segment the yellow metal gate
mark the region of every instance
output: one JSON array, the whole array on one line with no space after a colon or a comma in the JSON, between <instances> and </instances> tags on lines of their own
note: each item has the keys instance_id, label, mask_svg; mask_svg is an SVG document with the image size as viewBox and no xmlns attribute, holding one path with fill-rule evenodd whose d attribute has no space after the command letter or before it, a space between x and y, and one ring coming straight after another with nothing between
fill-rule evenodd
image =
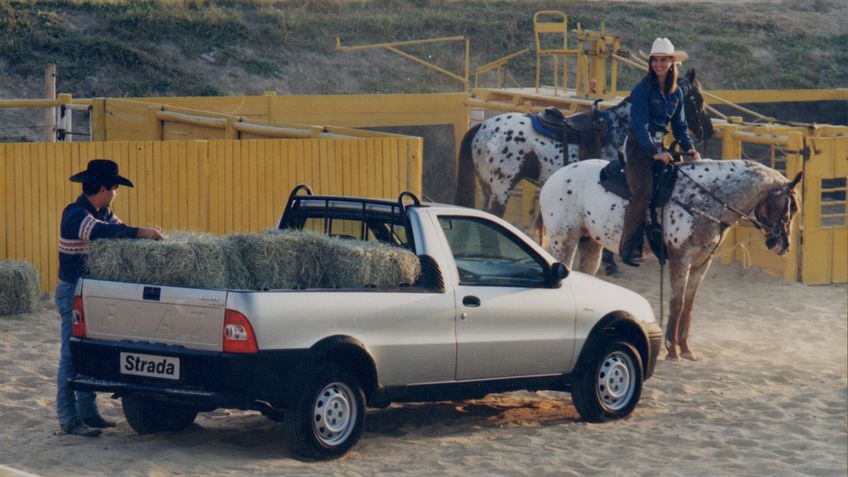
<instances>
[{"instance_id":1,"label":"yellow metal gate","mask_svg":"<svg viewBox=\"0 0 848 477\"><path fill-rule=\"evenodd\" d=\"M722 156L726 159L740 158L756 160L781 172L790 179L803 169L802 209L794 224L790 253L780 258L765 247L762 234L749 223L741 222L731 230L720 252L726 261L736 260L756 266L790 281L798 280L806 284L848 283L848 206L846 202L846 178L848 174L848 127L823 127L811 131L805 128L781 127L762 127L744 130L731 126L722 129Z\"/></svg>"},{"instance_id":2,"label":"yellow metal gate","mask_svg":"<svg viewBox=\"0 0 848 477\"><path fill-rule=\"evenodd\" d=\"M848 203L846 203L846 180L848 176L848 136L843 135L835 137L808 137L807 142L810 152L810 158L805 164L804 198L803 211L803 244L801 254L801 281L806 284L848 283Z\"/></svg>"}]
</instances>

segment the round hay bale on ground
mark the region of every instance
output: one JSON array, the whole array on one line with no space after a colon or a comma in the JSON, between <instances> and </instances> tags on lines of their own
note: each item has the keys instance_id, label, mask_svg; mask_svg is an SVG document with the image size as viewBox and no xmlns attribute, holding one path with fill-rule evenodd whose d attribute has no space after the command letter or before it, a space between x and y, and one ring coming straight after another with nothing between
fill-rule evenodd
<instances>
[{"instance_id":1,"label":"round hay bale on ground","mask_svg":"<svg viewBox=\"0 0 848 477\"><path fill-rule=\"evenodd\" d=\"M40 296L40 279L38 271L29 263L20 261L2 261L0 265L0 315L7 315L32 312L37 309Z\"/></svg>"}]
</instances>

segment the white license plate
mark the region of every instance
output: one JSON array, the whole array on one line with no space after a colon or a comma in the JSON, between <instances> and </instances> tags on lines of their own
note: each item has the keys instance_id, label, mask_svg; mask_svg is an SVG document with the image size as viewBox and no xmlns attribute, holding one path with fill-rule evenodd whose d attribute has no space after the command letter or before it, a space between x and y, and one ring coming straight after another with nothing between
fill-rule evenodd
<instances>
[{"instance_id":1,"label":"white license plate","mask_svg":"<svg viewBox=\"0 0 848 477\"><path fill-rule=\"evenodd\" d=\"M177 380L180 378L180 358L133 353L120 352L120 372L123 374Z\"/></svg>"}]
</instances>

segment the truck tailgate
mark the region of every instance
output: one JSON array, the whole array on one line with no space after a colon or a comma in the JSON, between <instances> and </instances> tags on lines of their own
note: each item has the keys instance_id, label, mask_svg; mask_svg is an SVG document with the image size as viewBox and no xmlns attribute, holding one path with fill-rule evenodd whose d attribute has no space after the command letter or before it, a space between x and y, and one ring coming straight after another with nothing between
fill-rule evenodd
<instances>
[{"instance_id":1,"label":"truck tailgate","mask_svg":"<svg viewBox=\"0 0 848 477\"><path fill-rule=\"evenodd\" d=\"M157 286L85 279L82 286L84 313L88 338L113 341L126 340L179 345L189 349L222 351L224 316L227 292L222 290L215 290Z\"/></svg>"}]
</instances>

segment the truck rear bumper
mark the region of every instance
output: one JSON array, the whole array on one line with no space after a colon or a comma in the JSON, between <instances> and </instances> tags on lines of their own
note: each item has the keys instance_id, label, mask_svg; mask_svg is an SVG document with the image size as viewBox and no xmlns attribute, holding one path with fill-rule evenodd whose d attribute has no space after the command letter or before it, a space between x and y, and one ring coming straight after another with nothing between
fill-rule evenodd
<instances>
[{"instance_id":1,"label":"truck rear bumper","mask_svg":"<svg viewBox=\"0 0 848 477\"><path fill-rule=\"evenodd\" d=\"M254 354L244 354L190 350L179 346L123 341L118 342L71 338L71 356L78 376L71 380L74 389L121 394L133 393L144 394L171 400L220 407L258 409L258 403L265 402L282 405L292 401L311 363L311 353L307 350L261 351ZM173 379L127 374L120 353L153 356L179 363L179 379Z\"/></svg>"}]
</instances>

